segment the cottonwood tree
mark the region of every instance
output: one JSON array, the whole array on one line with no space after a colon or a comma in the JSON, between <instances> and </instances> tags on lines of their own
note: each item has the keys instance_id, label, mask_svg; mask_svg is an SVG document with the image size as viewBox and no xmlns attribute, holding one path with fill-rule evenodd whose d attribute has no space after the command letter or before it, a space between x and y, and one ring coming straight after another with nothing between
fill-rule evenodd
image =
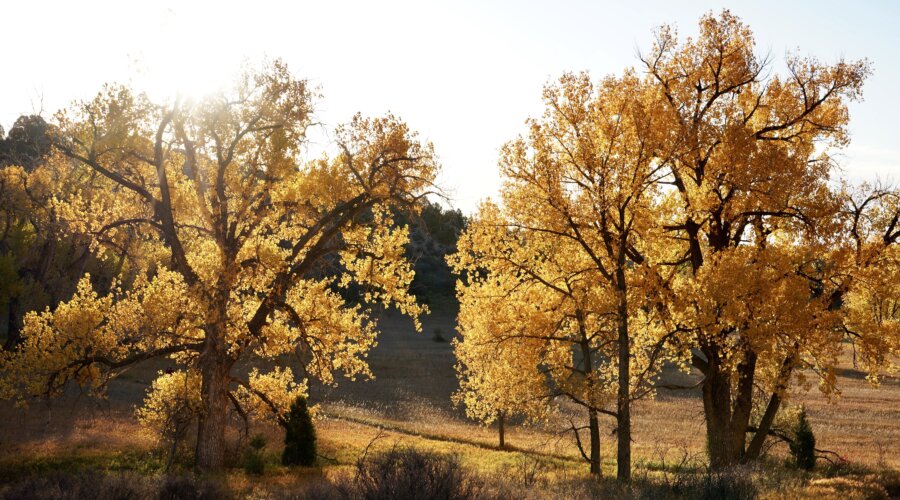
<instances>
[{"instance_id":1,"label":"cottonwood tree","mask_svg":"<svg viewBox=\"0 0 900 500\"><path fill-rule=\"evenodd\" d=\"M488 203L480 208L477 224L464 233L457 247L460 252L450 257L450 263L457 271L466 273L468 277L457 285L460 304L458 319L459 338L452 340L460 388L453 396L454 403L464 406L468 416L487 424L498 421L500 447L505 447L505 424L508 419L519 416L530 422L544 421L548 416L554 395L541 368L553 347L547 344L557 326L554 311L559 302L541 285L536 286L523 274L508 272L515 262L530 260L529 249L521 244L521 240L507 229L496 206ZM553 272L549 263L542 268L535 266L529 272L547 274Z\"/></svg>"},{"instance_id":2,"label":"cottonwood tree","mask_svg":"<svg viewBox=\"0 0 900 500\"><path fill-rule=\"evenodd\" d=\"M795 382L808 385L805 373L811 371L819 376L821 389L827 394L840 393L834 371L838 358L849 345L854 366L867 371L870 382L877 384L883 372L897 372L896 356L900 349L900 311L898 307L900 268L896 245L899 239L900 193L889 185L863 185L843 188L840 194L843 204L834 221L830 240L796 272L810 283L811 294L825 311L815 311L818 320L828 318L831 331L819 337L827 341L808 344L800 337L781 349L778 368L759 378L766 380L763 405L759 407L759 422L751 429L755 432L742 458L746 461L758 458L768 435L772 435L773 425L788 396L787 390Z\"/></svg>"},{"instance_id":3,"label":"cottonwood tree","mask_svg":"<svg viewBox=\"0 0 900 500\"><path fill-rule=\"evenodd\" d=\"M702 374L703 400L711 464L719 467L751 458L759 448L745 449L755 386L763 386L767 392L782 394L798 365L819 371L827 391L833 386L833 366L840 349L839 314L819 284L835 270L823 257L830 255L841 226L833 222L841 207L841 197L828 184L834 165L828 153L847 144L848 102L859 99L870 65L865 61L824 64L812 58L788 56L784 76L770 70L768 61L757 56L752 31L730 12L702 17L699 37L679 42L672 27L660 28L653 49L642 57L647 73L646 83L654 87L664 116L665 139L672 153L665 182L670 187L662 203L669 240L659 247L668 250L669 271L660 271L660 289L669 314L667 326L676 334L672 341Z\"/></svg>"},{"instance_id":4,"label":"cottonwood tree","mask_svg":"<svg viewBox=\"0 0 900 500\"><path fill-rule=\"evenodd\" d=\"M130 364L166 356L181 365L184 377L162 376L195 383L199 417L195 463L204 472L224 466L225 433L230 406L245 418L266 414L283 421L292 401L302 395L309 377L331 384L337 371L350 378L370 374L364 357L375 342L375 324L368 305L389 304L416 318L423 310L406 291L414 275L403 253L408 231L391 223L394 209L413 209L430 187L438 169L431 144L421 143L405 124L393 116L366 118L359 116L335 131L338 155L305 162L298 160L311 119L311 92L305 81L294 78L281 62L270 63L261 71L246 71L230 89L201 100L156 104L124 87L108 86L95 98L58 115L56 146L73 168L89 172L99 180L94 186L57 203L72 233L90 235L98 249L105 252L129 251L132 276L106 294L98 294L85 276L72 299L54 309L26 316L23 347L4 361L4 393L20 398L58 394L70 380L95 391ZM237 365L262 360L282 361L287 354L295 354L303 373L295 374L289 366L254 369L246 376ZM365 291L360 304L349 304L341 297L340 287L362 286ZM321 271L324 260L338 258L346 272L334 279ZM139 245L120 246L130 227L141 236ZM147 399L160 402L160 393L173 390L163 379Z\"/></svg>"},{"instance_id":5,"label":"cottonwood tree","mask_svg":"<svg viewBox=\"0 0 900 500\"><path fill-rule=\"evenodd\" d=\"M833 306L840 306L842 313L842 329L854 346L854 362L859 362L869 374L870 381L877 382L883 370L897 371L896 357L900 349L900 190L886 185L863 185L847 193L841 216L849 238L844 239L845 245L838 247L837 262L843 266L835 266L840 273L833 273L833 285L830 290L824 288L823 293L830 291Z\"/></svg>"},{"instance_id":6,"label":"cottonwood tree","mask_svg":"<svg viewBox=\"0 0 900 500\"><path fill-rule=\"evenodd\" d=\"M456 345L460 391L457 396L465 405L469 416L489 422L502 413L523 415L532 420L539 420L550 413L560 396L586 411L588 426L571 426L580 452L589 465L592 474L601 475L600 414L609 414L608 406L614 400L613 369L608 360L613 344L608 336L614 327L603 314L595 314L586 304L599 300L609 305L608 297L599 297L587 287L576 288L580 273L569 271L567 261L571 247L554 247L555 242L537 235L526 235L509 228L508 221L494 205L486 204L471 221L460 241L454 264L458 272L467 272L467 280L457 286L460 302L459 325L460 339ZM588 429L587 451L583 445L580 432Z\"/></svg>"},{"instance_id":7,"label":"cottonwood tree","mask_svg":"<svg viewBox=\"0 0 900 500\"><path fill-rule=\"evenodd\" d=\"M630 480L631 448L630 402L646 392L654 369L664 350L656 331L648 322L647 291L643 286L647 262L643 251L654 239L656 183L668 165L662 137L666 131L658 126L652 99L637 76L629 73L620 78L607 78L595 86L586 74L568 74L544 90L546 112L541 119L529 121L529 135L505 145L501 155L501 171L505 180L501 212L479 219L471 231L469 252L478 256L467 270L475 273L478 266L487 266L486 280L503 280L509 274L552 296L554 321L539 325L509 325L507 334L520 353L527 352L534 337L554 345L554 350L579 349L581 373L591 393L601 393L615 386L615 410L604 409L605 399L561 390L589 410L593 472L599 473L599 458L592 453L598 449L598 411L616 417L618 442L618 479ZM483 308L487 315L498 308L484 291L465 287L461 289L463 344L486 334L487 325L466 328L465 317L469 308ZM571 376L575 363L558 356L538 363L549 373L566 372L552 383L559 390ZM482 236L480 225L505 227L507 242ZM536 301L516 297L518 283L506 296L512 307L530 307ZM472 292L484 298L472 300ZM632 323L642 325L636 333Z\"/></svg>"},{"instance_id":8,"label":"cottonwood tree","mask_svg":"<svg viewBox=\"0 0 900 500\"><path fill-rule=\"evenodd\" d=\"M538 422L547 418L551 398L544 375L537 368L543 363L541 339L524 339L525 332L546 323L537 309L521 307L524 300L536 307L544 296L536 297L537 290L518 285L518 281L504 281L500 278L471 280L469 284L460 287L460 308L458 327L461 337L452 341L457 362L456 367L460 388L453 396L453 402L464 407L468 417L489 425L495 421L498 425L498 444L501 449L506 446L505 430L507 422L514 417L521 417L531 422ZM532 344L525 349L522 342Z\"/></svg>"}]
</instances>

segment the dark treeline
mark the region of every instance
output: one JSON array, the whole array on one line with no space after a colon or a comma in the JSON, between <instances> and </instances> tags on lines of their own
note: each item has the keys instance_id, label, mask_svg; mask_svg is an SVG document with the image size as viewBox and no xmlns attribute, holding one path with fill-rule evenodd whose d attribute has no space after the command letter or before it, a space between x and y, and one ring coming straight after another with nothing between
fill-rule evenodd
<instances>
[{"instance_id":1,"label":"dark treeline","mask_svg":"<svg viewBox=\"0 0 900 500\"><path fill-rule=\"evenodd\" d=\"M62 223L52 205L52 198L60 193L49 192L39 178L29 181L30 177L52 153L51 127L42 117L35 115L24 115L18 118L6 134L0 127L0 167L5 169L0 182L0 335L5 337L4 347L9 350L19 342L23 318L27 312L52 307L72 294L77 280L88 271L98 283L107 282L116 274L112 264L102 262L93 255L87 241L66 234Z\"/></svg>"}]
</instances>

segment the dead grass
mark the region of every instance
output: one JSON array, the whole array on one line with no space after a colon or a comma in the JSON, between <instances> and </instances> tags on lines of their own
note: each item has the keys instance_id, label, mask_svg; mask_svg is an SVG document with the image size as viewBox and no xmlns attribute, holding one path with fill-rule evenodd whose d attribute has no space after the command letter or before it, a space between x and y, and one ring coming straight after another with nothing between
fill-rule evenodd
<instances>
[{"instance_id":1,"label":"dead grass","mask_svg":"<svg viewBox=\"0 0 900 500\"><path fill-rule=\"evenodd\" d=\"M256 493L290 488L347 473L374 436L381 436L372 446L373 453L397 446L408 446L453 455L476 473L538 495L566 494L560 489L590 481L570 434L564 432L569 417L582 418L577 412L565 408L559 418L539 427L508 426L507 433L508 450L496 450L496 429L474 424L449 402L456 385L451 344L431 341L430 332L439 327L447 338L453 333L452 310L425 319L423 333L414 332L409 322L388 314L383 320L379 346L369 355L375 381L343 382L337 387L313 387L311 400L320 402L324 418L317 423L322 467L317 469L288 469L276 464L282 436L278 429L259 428L267 437L267 473L259 479L236 472L228 474L229 487L240 495L261 496ZM73 392L49 406L39 402L24 410L0 403L0 482L31 472L90 467L105 470L137 470L150 474L159 472L164 463L155 452L155 439L141 432L133 417L133 406L139 403L149 382L167 365L164 361L134 369L110 386L109 402L98 404ZM755 481L765 485L763 497L866 498L882 494L878 483L896 481L900 460L900 379L887 378L875 389L854 369L849 354L843 361L846 368L839 376L840 396L829 400L816 390L793 392L792 402L806 404L819 447L835 450L860 468L831 475L822 468L812 477L794 473L754 472ZM662 391L655 400L639 402L634 409L634 462L641 465L648 481L660 481L676 456L687 456L699 464L703 460L704 442L702 408L698 393ZM613 421L603 421L603 467L605 476L615 475ZM772 463L777 463L785 451L776 447ZM690 376L672 373L666 376L690 380Z\"/></svg>"}]
</instances>

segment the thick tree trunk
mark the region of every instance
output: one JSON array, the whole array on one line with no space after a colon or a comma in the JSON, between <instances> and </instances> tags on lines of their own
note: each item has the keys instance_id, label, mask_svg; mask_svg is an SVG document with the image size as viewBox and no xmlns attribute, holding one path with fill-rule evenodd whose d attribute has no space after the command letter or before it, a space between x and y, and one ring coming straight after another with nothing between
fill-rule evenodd
<instances>
[{"instance_id":1,"label":"thick tree trunk","mask_svg":"<svg viewBox=\"0 0 900 500\"><path fill-rule=\"evenodd\" d=\"M600 439L599 420L597 411L593 409L589 409L589 422L590 444L590 473L598 478L602 476L600 453Z\"/></svg>"},{"instance_id":2,"label":"thick tree trunk","mask_svg":"<svg viewBox=\"0 0 900 500\"><path fill-rule=\"evenodd\" d=\"M225 328L224 324L215 326L207 335L206 344L200 356L199 365L202 378L201 393L202 409L199 417L195 459L198 470L205 473L221 471L225 464L225 436L229 398L229 375L232 362L228 356L224 343L225 335Z\"/></svg>"},{"instance_id":3,"label":"thick tree trunk","mask_svg":"<svg viewBox=\"0 0 900 500\"><path fill-rule=\"evenodd\" d=\"M228 398L228 386L227 369L223 370L222 366L209 366L202 369L203 377L201 393L202 403L202 412L199 418L196 451L196 467L202 472L214 472L219 471L224 467L225 449L225 438Z\"/></svg>"},{"instance_id":4,"label":"thick tree trunk","mask_svg":"<svg viewBox=\"0 0 900 500\"><path fill-rule=\"evenodd\" d=\"M56 240L55 236L51 235L45 242L41 250L39 262L34 275L35 281L43 285L52 263L55 257L57 249Z\"/></svg>"},{"instance_id":5,"label":"thick tree trunk","mask_svg":"<svg viewBox=\"0 0 900 500\"><path fill-rule=\"evenodd\" d=\"M731 398L729 377L727 373L723 373L711 349L704 349L708 362L708 367L705 373L702 389L703 401L707 432L707 445L710 463L713 468L718 468L726 466L732 463L732 452L728 449L731 441L728 437L728 430L730 419L730 409Z\"/></svg>"},{"instance_id":6,"label":"thick tree trunk","mask_svg":"<svg viewBox=\"0 0 900 500\"><path fill-rule=\"evenodd\" d=\"M630 342L628 326L627 305L627 296L624 287L624 273L620 272L620 283L618 313L618 362L617 427L617 480L625 482L631 481L631 432L630 409Z\"/></svg>"},{"instance_id":7,"label":"thick tree trunk","mask_svg":"<svg viewBox=\"0 0 900 500\"><path fill-rule=\"evenodd\" d=\"M704 353L709 361L704 373L703 392L704 410L707 428L707 443L711 468L717 469L737 464L743 459L746 442L746 437L752 406L752 394L756 360L756 355L749 351L745 353L745 359L738 365L737 370L739 379L736 388L731 386L731 373L721 368L714 348L705 348Z\"/></svg>"},{"instance_id":8,"label":"thick tree trunk","mask_svg":"<svg viewBox=\"0 0 900 500\"><path fill-rule=\"evenodd\" d=\"M505 415L504 411L499 413L498 422L499 448L504 450L505 446Z\"/></svg>"}]
</instances>

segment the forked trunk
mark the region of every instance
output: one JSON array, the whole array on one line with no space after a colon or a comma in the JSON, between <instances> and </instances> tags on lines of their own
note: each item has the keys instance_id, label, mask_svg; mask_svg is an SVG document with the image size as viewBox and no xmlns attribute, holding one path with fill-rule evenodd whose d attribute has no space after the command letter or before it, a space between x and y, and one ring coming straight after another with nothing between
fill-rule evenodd
<instances>
[{"instance_id":1,"label":"forked trunk","mask_svg":"<svg viewBox=\"0 0 900 500\"><path fill-rule=\"evenodd\" d=\"M780 369L778 381L768 403L754 435L742 460L745 463L759 458L762 448L771 429L782 401L781 395L786 389L790 379L799 347L799 343L795 343L793 352L785 358Z\"/></svg>"},{"instance_id":2,"label":"forked trunk","mask_svg":"<svg viewBox=\"0 0 900 500\"><path fill-rule=\"evenodd\" d=\"M779 393L775 393L771 395L765 411L754 436L749 444L742 461L745 463L759 458L761 451L781 404L781 399Z\"/></svg>"},{"instance_id":3,"label":"forked trunk","mask_svg":"<svg viewBox=\"0 0 900 500\"><path fill-rule=\"evenodd\" d=\"M729 437L730 441L729 450L731 449L730 464L738 463L744 459L747 431L749 427L752 410L753 396L753 388L757 355L749 350L745 350L743 359L737 366L738 379L733 402L732 417L729 423Z\"/></svg>"},{"instance_id":4,"label":"forked trunk","mask_svg":"<svg viewBox=\"0 0 900 500\"><path fill-rule=\"evenodd\" d=\"M756 358L753 352L745 352L745 359L737 366L738 382L733 395L731 373L721 367L714 356L707 355L710 361L704 373L703 392L704 411L707 428L707 444L711 468L719 469L740 463L744 455L747 431L752 407L752 395Z\"/></svg>"}]
</instances>

